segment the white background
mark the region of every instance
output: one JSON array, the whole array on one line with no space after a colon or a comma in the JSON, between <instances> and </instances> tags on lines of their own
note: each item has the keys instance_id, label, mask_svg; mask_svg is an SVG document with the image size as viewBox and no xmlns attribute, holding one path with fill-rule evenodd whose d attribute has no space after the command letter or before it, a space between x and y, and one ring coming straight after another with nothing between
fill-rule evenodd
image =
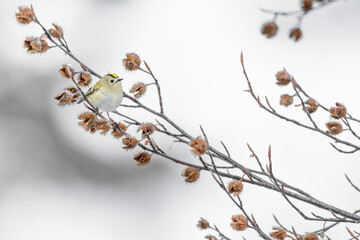
<instances>
[{"instance_id":1,"label":"white background","mask_svg":"<svg viewBox=\"0 0 360 240\"><path fill-rule=\"evenodd\" d=\"M245 63L256 93L263 98L265 94L280 112L308 123L305 115L300 108L290 107L286 109L278 105L279 95L292 92L291 87L278 88L275 84L275 73L285 67L312 96L328 107L340 100L354 116L359 116L360 44L360 2L355 0L343 1L309 14L303 21L304 38L296 44L288 38L288 30L296 24L295 18L278 18L279 31L276 37L269 40L260 35L260 26L272 17L261 12L260 8L291 10L298 9L298 2L286 0L257 1L229 0L123 0L55 1L33 0L32 3L40 20L48 27L54 21L62 26L67 40L74 54L99 73L114 72L123 77L126 92L137 81L151 82L151 78L140 72L130 73L124 71L120 61L127 52L135 52L147 61L158 78L162 88L165 112L185 129L194 136L200 135L199 123L205 128L212 145L221 148L219 141L225 142L233 157L246 166L257 168L245 144L250 143L265 165L268 145L272 144L274 172L280 178L333 205L352 211L359 208L360 195L347 183L343 173L348 174L356 184L360 186L358 153L347 155L338 153L331 147L327 138L272 117L260 109L248 94L239 59L240 51L244 52ZM240 213L237 208L206 172L202 172L199 181L194 184L185 184L181 175L183 167L154 156L150 165L142 168L136 167L132 157L134 152L123 152L121 142L112 138L85 133L77 124L77 114L85 110L80 106L58 107L52 97L71 82L60 77L57 71L63 63L72 63L75 68L79 68L71 59L55 48L42 55L28 55L22 47L24 36L42 34L37 25L22 26L16 23L14 15L17 6L31 2L3 0L0 4L1 54L0 123L0 238L8 240L92 239L199 239L211 232L201 231L196 228L197 220L202 217L217 225L225 234L234 239L257 239L257 234L249 229L241 233L233 231L229 225L232 215ZM320 229L322 224L305 222L278 194L245 184L241 197L248 212L253 214L264 231L268 232L276 224L272 217L273 212L288 227L294 226L298 233ZM174 156L192 162L198 162L188 148L154 135L160 145ZM145 104L158 108L155 88L151 88L142 100ZM141 112L118 109L143 121L154 121L153 117ZM332 239L350 238L342 226L328 233ZM313 115L323 129L329 119L328 115L319 111ZM323 213L298 203L305 212ZM346 225L353 229L359 231L359 227ZM344 133L344 138L349 139L349 134Z\"/></svg>"}]
</instances>

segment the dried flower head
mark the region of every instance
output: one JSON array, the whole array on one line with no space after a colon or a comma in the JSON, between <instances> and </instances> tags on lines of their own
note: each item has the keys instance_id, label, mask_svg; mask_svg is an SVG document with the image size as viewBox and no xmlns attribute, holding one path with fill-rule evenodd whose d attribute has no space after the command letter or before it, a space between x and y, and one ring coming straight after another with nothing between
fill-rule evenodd
<instances>
[{"instance_id":1,"label":"dried flower head","mask_svg":"<svg viewBox=\"0 0 360 240\"><path fill-rule=\"evenodd\" d=\"M24 48L26 48L27 52L32 54L35 53L43 53L47 51L50 48L46 41L44 39L46 38L40 38L29 36L25 38L24 43Z\"/></svg>"},{"instance_id":2,"label":"dried flower head","mask_svg":"<svg viewBox=\"0 0 360 240\"><path fill-rule=\"evenodd\" d=\"M276 76L276 80L277 80L276 84L283 86L288 85L291 80L290 74L285 70L277 72L275 76Z\"/></svg>"},{"instance_id":3,"label":"dried flower head","mask_svg":"<svg viewBox=\"0 0 360 240\"><path fill-rule=\"evenodd\" d=\"M283 94L285 95L282 95L280 101L280 105L288 106L292 104L293 102L293 97L287 94Z\"/></svg>"},{"instance_id":4,"label":"dried flower head","mask_svg":"<svg viewBox=\"0 0 360 240\"><path fill-rule=\"evenodd\" d=\"M313 233L310 233L302 237L302 240L319 240L318 236L317 235Z\"/></svg>"},{"instance_id":5,"label":"dried flower head","mask_svg":"<svg viewBox=\"0 0 360 240\"><path fill-rule=\"evenodd\" d=\"M149 163L151 159L151 155L149 153L145 152L141 152L136 154L135 155L133 159L138 162L137 163L136 165L139 166L145 165Z\"/></svg>"},{"instance_id":6,"label":"dried flower head","mask_svg":"<svg viewBox=\"0 0 360 240\"><path fill-rule=\"evenodd\" d=\"M34 21L35 14L34 13L32 9L28 7L24 6L19 6L18 8L19 10L20 11L15 13L16 19L20 24L28 24Z\"/></svg>"},{"instance_id":7,"label":"dried flower head","mask_svg":"<svg viewBox=\"0 0 360 240\"><path fill-rule=\"evenodd\" d=\"M85 71L81 72L80 73L78 77L78 85L83 87L87 86L91 83L92 79L91 74L88 72L83 72Z\"/></svg>"},{"instance_id":8,"label":"dried flower head","mask_svg":"<svg viewBox=\"0 0 360 240\"><path fill-rule=\"evenodd\" d=\"M243 188L243 184L242 181L238 180L235 180L231 181L228 185L228 190L231 195L232 192L234 196L239 195Z\"/></svg>"},{"instance_id":9,"label":"dried flower head","mask_svg":"<svg viewBox=\"0 0 360 240\"><path fill-rule=\"evenodd\" d=\"M287 236L286 232L284 232L286 231L282 229L277 227L273 227L273 231L274 229L275 231L270 233L270 236L275 240L284 240Z\"/></svg>"},{"instance_id":10,"label":"dried flower head","mask_svg":"<svg viewBox=\"0 0 360 240\"><path fill-rule=\"evenodd\" d=\"M317 102L313 99L307 99L309 100L305 101L305 107L308 112L311 113L315 112L317 110L318 106Z\"/></svg>"},{"instance_id":11,"label":"dried flower head","mask_svg":"<svg viewBox=\"0 0 360 240\"><path fill-rule=\"evenodd\" d=\"M198 221L198 222L197 226L202 230L204 230L208 228L209 226L209 222L206 220L202 218Z\"/></svg>"},{"instance_id":12,"label":"dried flower head","mask_svg":"<svg viewBox=\"0 0 360 240\"><path fill-rule=\"evenodd\" d=\"M233 229L239 231L244 231L248 226L248 221L245 216L241 215L236 215L232 216L232 220L234 222L230 224Z\"/></svg>"},{"instance_id":13,"label":"dried flower head","mask_svg":"<svg viewBox=\"0 0 360 240\"><path fill-rule=\"evenodd\" d=\"M134 93L134 97L137 98L139 98L144 95L147 89L146 83L145 85L143 82L139 82L135 84L134 84L130 90L129 92L132 93Z\"/></svg>"},{"instance_id":14,"label":"dried flower head","mask_svg":"<svg viewBox=\"0 0 360 240\"><path fill-rule=\"evenodd\" d=\"M194 139L188 144L193 148L192 152L197 155L201 155L205 153L207 150L207 145L205 141L199 137L198 137Z\"/></svg>"},{"instance_id":15,"label":"dried flower head","mask_svg":"<svg viewBox=\"0 0 360 240\"><path fill-rule=\"evenodd\" d=\"M343 129L342 125L338 122L330 122L326 123L326 125L327 128L329 133L333 135L336 135L342 132L343 130Z\"/></svg>"},{"instance_id":16,"label":"dried flower head","mask_svg":"<svg viewBox=\"0 0 360 240\"><path fill-rule=\"evenodd\" d=\"M54 99L58 101L58 105L61 106L62 106L73 103L74 101L75 103L75 100L70 92L65 91L65 92L60 93L55 96Z\"/></svg>"},{"instance_id":17,"label":"dried flower head","mask_svg":"<svg viewBox=\"0 0 360 240\"><path fill-rule=\"evenodd\" d=\"M185 177L185 181L189 183L193 183L193 182L197 181L200 175L200 170L197 169L192 167L189 167L187 168L183 171L182 176Z\"/></svg>"},{"instance_id":18,"label":"dried flower head","mask_svg":"<svg viewBox=\"0 0 360 240\"><path fill-rule=\"evenodd\" d=\"M127 127L126 126L125 124L118 122L120 123L116 123L120 129L113 127L112 126L112 131L111 133L114 138L118 138L117 139L122 137L123 135L124 137L124 132L126 132ZM122 129L123 131L119 130Z\"/></svg>"},{"instance_id":19,"label":"dried flower head","mask_svg":"<svg viewBox=\"0 0 360 240\"><path fill-rule=\"evenodd\" d=\"M138 55L134 53L127 53L126 56L127 57L123 59L123 64L126 70L131 71L132 71L136 70L140 68L141 61Z\"/></svg>"},{"instance_id":20,"label":"dried flower head","mask_svg":"<svg viewBox=\"0 0 360 240\"><path fill-rule=\"evenodd\" d=\"M262 25L261 32L264 35L268 38L270 38L276 35L278 27L277 26L275 22L271 21L272 22L268 22Z\"/></svg>"},{"instance_id":21,"label":"dried flower head","mask_svg":"<svg viewBox=\"0 0 360 240\"><path fill-rule=\"evenodd\" d=\"M99 120L97 125L96 126L96 130L101 130L100 134L105 135L109 130L110 132L111 126L111 125L108 121L104 120Z\"/></svg>"},{"instance_id":22,"label":"dried flower head","mask_svg":"<svg viewBox=\"0 0 360 240\"><path fill-rule=\"evenodd\" d=\"M302 36L302 32L300 28L294 28L290 30L289 37L293 39L295 40L293 41L298 41Z\"/></svg>"},{"instance_id":23,"label":"dried flower head","mask_svg":"<svg viewBox=\"0 0 360 240\"><path fill-rule=\"evenodd\" d=\"M302 0L302 6L301 6L303 10L307 11L311 9L313 4L313 0Z\"/></svg>"},{"instance_id":24,"label":"dried flower head","mask_svg":"<svg viewBox=\"0 0 360 240\"><path fill-rule=\"evenodd\" d=\"M330 110L331 117L336 118L334 119L339 119L343 117L345 117L347 112L346 107L339 103L336 103L336 107L331 107Z\"/></svg>"},{"instance_id":25,"label":"dried flower head","mask_svg":"<svg viewBox=\"0 0 360 240\"><path fill-rule=\"evenodd\" d=\"M85 131L90 131L90 133L92 133L96 132L97 129L96 128L98 123L98 119L95 113L90 112L87 112L80 114L78 117L79 120L83 120L80 122L79 121L79 125L83 127Z\"/></svg>"},{"instance_id":26,"label":"dried flower head","mask_svg":"<svg viewBox=\"0 0 360 240\"><path fill-rule=\"evenodd\" d=\"M210 240L219 240L214 236L212 235L208 235L204 237L207 239Z\"/></svg>"},{"instance_id":27,"label":"dried flower head","mask_svg":"<svg viewBox=\"0 0 360 240\"><path fill-rule=\"evenodd\" d=\"M55 27L50 29L49 28L48 32L51 36L58 39L63 38L63 34L64 35L62 27L54 23L51 24Z\"/></svg>"},{"instance_id":28,"label":"dried flower head","mask_svg":"<svg viewBox=\"0 0 360 240\"><path fill-rule=\"evenodd\" d=\"M71 78L74 74L74 70L71 66L70 64L63 64L61 68L60 67L59 72L63 77L67 78Z\"/></svg>"},{"instance_id":29,"label":"dried flower head","mask_svg":"<svg viewBox=\"0 0 360 240\"><path fill-rule=\"evenodd\" d=\"M73 94L78 93L78 89L74 87L68 87L64 89L72 93Z\"/></svg>"},{"instance_id":30,"label":"dried flower head","mask_svg":"<svg viewBox=\"0 0 360 240\"><path fill-rule=\"evenodd\" d=\"M142 135L142 138L144 138L152 134L153 133L155 128L153 124L151 123L144 123L138 128L137 132L141 131Z\"/></svg>"},{"instance_id":31,"label":"dried flower head","mask_svg":"<svg viewBox=\"0 0 360 240\"><path fill-rule=\"evenodd\" d=\"M122 139L122 143L124 144L123 149L132 149L136 147L138 143L138 140L136 138L132 137L126 137Z\"/></svg>"}]
</instances>

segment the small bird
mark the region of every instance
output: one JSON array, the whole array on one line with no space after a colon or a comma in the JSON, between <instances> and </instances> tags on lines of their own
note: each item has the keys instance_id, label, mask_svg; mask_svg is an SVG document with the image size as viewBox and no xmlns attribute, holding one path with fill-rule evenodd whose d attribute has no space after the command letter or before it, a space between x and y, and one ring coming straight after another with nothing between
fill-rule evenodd
<instances>
[{"instance_id":1,"label":"small bird","mask_svg":"<svg viewBox=\"0 0 360 240\"><path fill-rule=\"evenodd\" d=\"M121 104L123 97L123 90L121 81L124 79L120 79L116 74L110 73L104 76L93 86L87 91L85 95L90 102L98 109L101 110L106 111L109 117L108 111L114 111ZM78 104L84 101L84 97L81 97L78 102Z\"/></svg>"}]
</instances>

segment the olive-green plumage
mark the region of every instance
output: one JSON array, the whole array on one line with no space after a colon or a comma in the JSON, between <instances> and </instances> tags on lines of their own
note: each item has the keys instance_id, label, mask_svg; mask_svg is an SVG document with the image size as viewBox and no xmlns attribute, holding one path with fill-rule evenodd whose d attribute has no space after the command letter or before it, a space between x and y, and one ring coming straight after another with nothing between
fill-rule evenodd
<instances>
[{"instance_id":1,"label":"olive-green plumage","mask_svg":"<svg viewBox=\"0 0 360 240\"><path fill-rule=\"evenodd\" d=\"M121 80L116 74L107 74L101 78L97 83L88 90L85 94L87 98L94 106L100 110L106 111L108 112L113 111L121 104L123 97L123 92ZM77 102L80 103L85 100L82 98Z\"/></svg>"}]
</instances>

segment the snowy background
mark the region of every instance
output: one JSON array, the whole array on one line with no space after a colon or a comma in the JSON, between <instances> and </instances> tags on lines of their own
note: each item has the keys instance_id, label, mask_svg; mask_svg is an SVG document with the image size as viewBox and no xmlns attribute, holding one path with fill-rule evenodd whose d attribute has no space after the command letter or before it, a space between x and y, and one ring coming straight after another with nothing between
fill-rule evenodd
<instances>
[{"instance_id":1,"label":"snowy background","mask_svg":"<svg viewBox=\"0 0 360 240\"><path fill-rule=\"evenodd\" d=\"M125 78L123 84L126 91L137 81L151 82L150 78L141 72L131 73L124 71L120 61L127 52L135 52L147 61L158 78L162 87L165 112L192 135L200 135L199 124L204 127L212 144L220 149L220 139L226 144L234 158L247 166L256 167L247 147L249 142L265 164L268 145L272 144L274 171L278 177L333 205L352 211L359 208L360 196L346 181L344 173L348 174L356 184L360 186L358 153L346 156L337 152L329 145L329 139L270 116L260 109L245 91L247 88L238 57L243 50L247 69L257 95L266 96L281 113L307 121L300 108L285 108L278 106L279 94L292 92L291 87L280 88L274 84L276 72L284 67L291 73L307 92L328 107L340 100L354 116L359 116L360 44L360 2L356 0L342 1L308 15L303 22L304 38L296 44L288 38L288 30L296 24L295 18L278 18L279 31L275 39L265 39L260 33L260 25L272 17L259 9L298 10L298 0L151 0L102 0L56 1L34 0L30 2L2 0L0 4L0 29L2 33L0 48L0 70L1 74L0 107L0 239L13 240L26 239L30 240L161 239L202 239L208 232L198 230L195 223L202 217L217 225L228 237L235 238L259 239L254 231L236 232L229 227L231 216L240 212L207 173L203 172L196 184L185 184L181 175L184 168L155 156L149 166L138 168L132 158L134 152L123 152L121 142L108 136L90 135L78 126L77 114L85 110L80 106L58 107L52 97L71 82L60 77L57 71L63 63L75 63L58 50L53 49L42 55L28 55L22 46L25 36L42 34L37 25L20 26L15 20L14 13L19 5L33 5L40 21L48 27L54 21L63 27L67 41L74 54L99 73L114 72ZM245 184L242 197L245 208L254 215L266 233L275 223L272 217L273 212L287 226L295 226L298 232L309 231L321 228L321 224L305 222L278 194ZM196 161L189 149L159 138L158 143L167 151L181 159ZM157 109L157 93L152 88L141 101ZM333 239L344 239L347 233L343 228L328 232ZM321 127L329 120L328 114L314 113ZM144 121L153 121L147 114L128 112Z\"/></svg>"}]
</instances>

